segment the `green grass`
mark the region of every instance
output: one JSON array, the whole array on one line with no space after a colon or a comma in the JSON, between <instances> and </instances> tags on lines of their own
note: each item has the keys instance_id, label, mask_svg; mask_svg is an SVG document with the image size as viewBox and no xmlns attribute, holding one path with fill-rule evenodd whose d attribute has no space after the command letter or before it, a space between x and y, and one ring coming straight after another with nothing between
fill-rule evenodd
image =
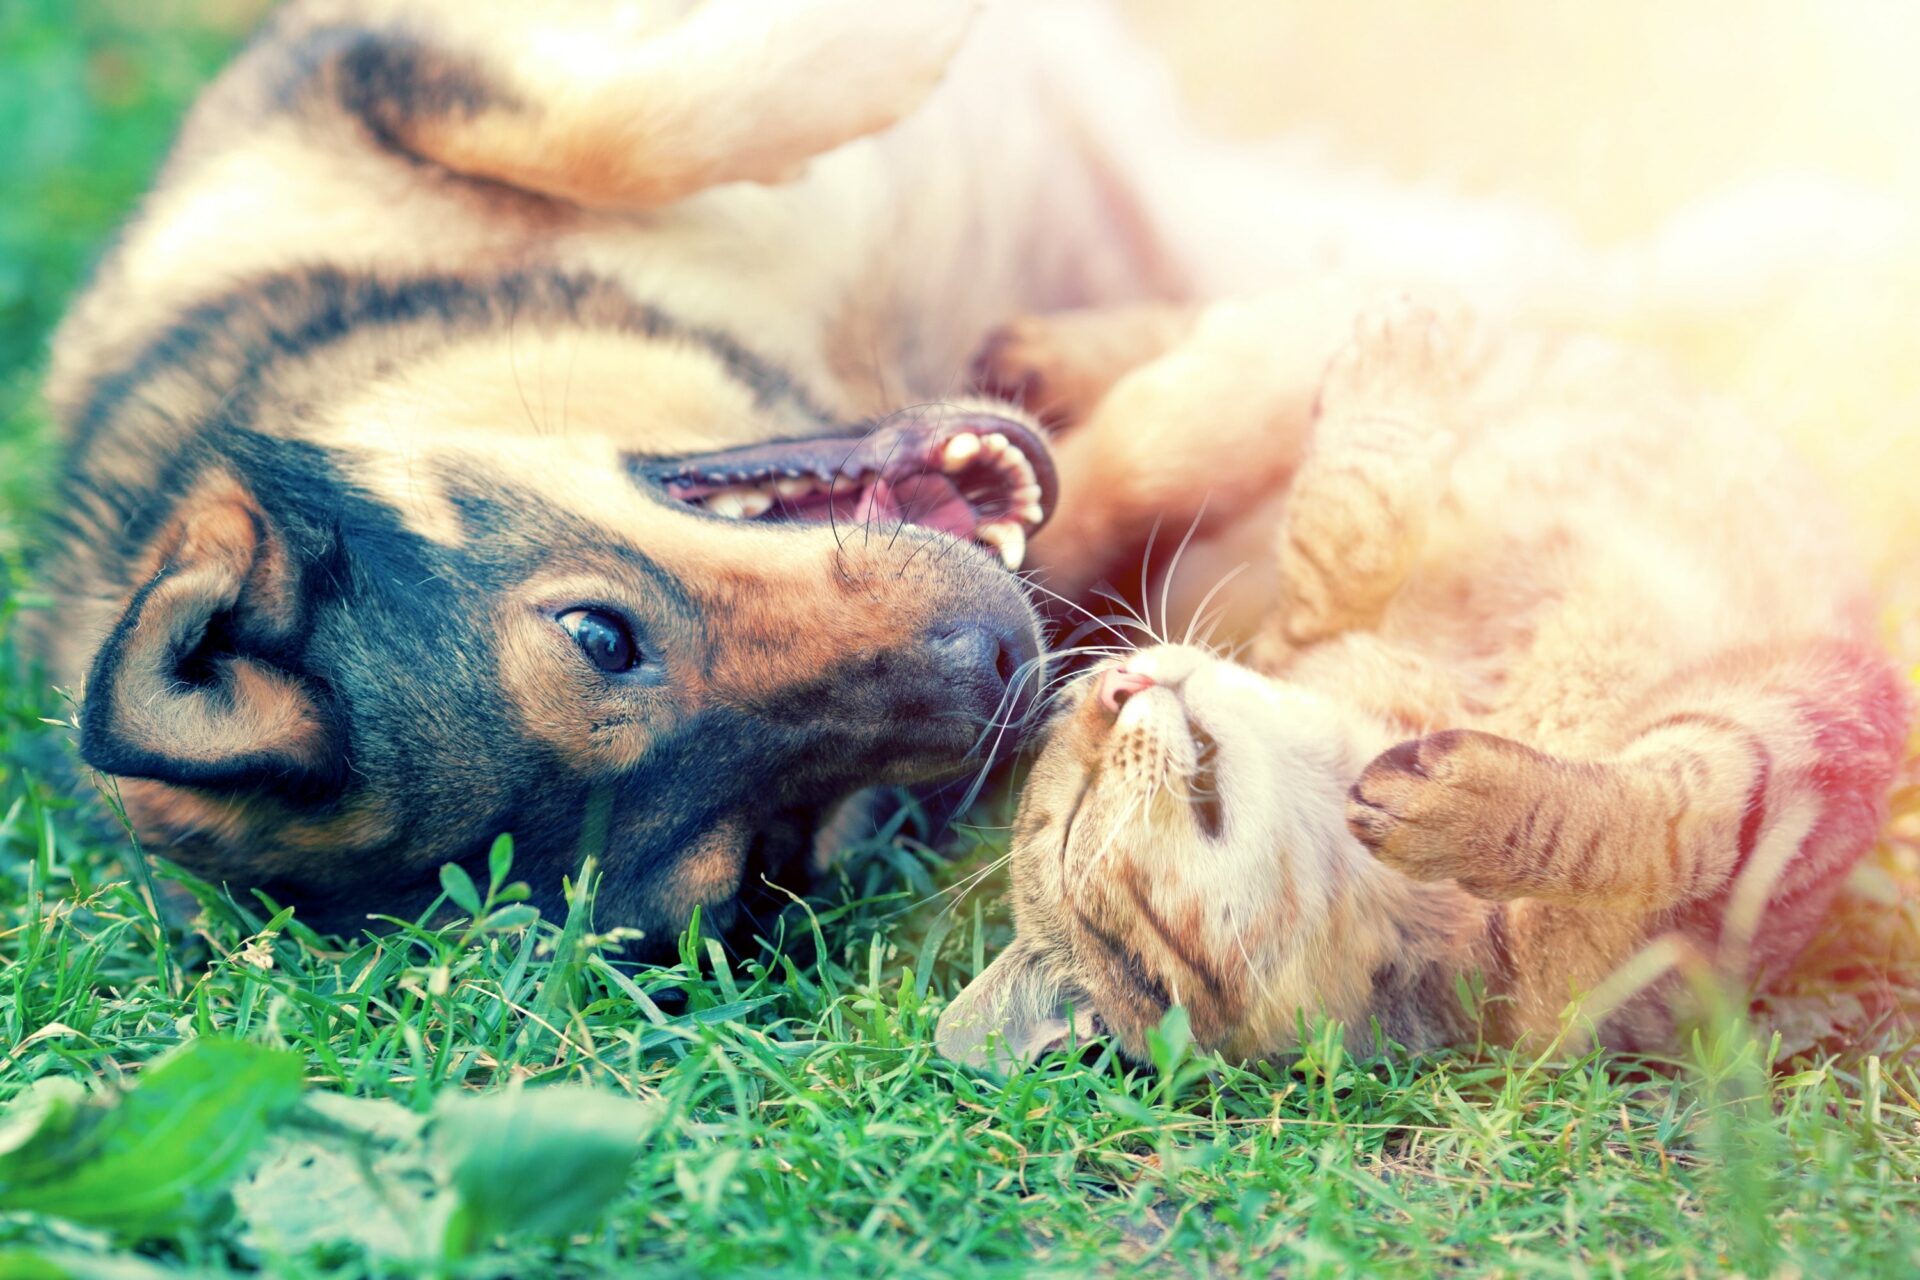
<instances>
[{"instance_id":1,"label":"green grass","mask_svg":"<svg viewBox=\"0 0 1920 1280\"><path fill-rule=\"evenodd\" d=\"M1294 1064L1246 1069L1190 1052L1177 1017L1161 1030L1155 1070L1131 1069L1100 1052L994 1080L947 1066L930 1051L939 1006L1008 935L994 880L958 904L942 893L997 854L993 834L937 852L902 830L850 853L833 885L785 914L782 937L734 954L689 938L675 966L635 968L594 928L584 887L568 920L536 920L512 899L510 871L483 889L449 881L456 919L441 929L409 924L346 941L316 939L269 906L182 882L92 818L108 806L49 787L28 763L71 748L42 718L60 710L4 653L6 620L34 603L23 552L53 449L30 400L45 334L92 252L137 197L186 101L232 38L211 23L145 28L123 8L18 0L0 10L0 137L18 139L0 219L0 749L0 1099L51 1106L48 1081L78 1080L117 1109L62 1102L35 1137L0 1124L0 1206L0 1240L0 1275L377 1274L897 1273L1124 1274L1920 1275L1920 1073L1907 1043L1883 1032L1862 1047L1786 1060L1728 1016L1671 1064L1554 1054L1349 1055L1323 1027ZM1911 852L1891 852L1865 883L1889 952L1912 955ZM93 1179L84 1197L23 1190L20 1162L50 1143ZM374 1229L382 1214L427 1218L433 1189L461 1206L421 1259ZM161 923L153 898L183 888L200 902L190 928ZM216 1040L285 1051L269 1055L157 1057ZM1884 991L1896 978L1833 963L1830 981ZM407 1212L341 1190L378 1184ZM166 1205L134 1217L122 1202L137 1191ZM570 1083L602 1091L546 1099L531 1091ZM596 1192L612 1152L611 1202Z\"/></svg>"}]
</instances>

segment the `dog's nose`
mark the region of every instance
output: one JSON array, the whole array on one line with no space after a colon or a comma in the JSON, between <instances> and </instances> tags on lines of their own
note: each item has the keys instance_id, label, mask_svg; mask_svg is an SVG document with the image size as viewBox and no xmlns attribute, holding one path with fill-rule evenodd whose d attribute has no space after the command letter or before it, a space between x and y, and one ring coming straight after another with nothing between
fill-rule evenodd
<instances>
[{"instance_id":1,"label":"dog's nose","mask_svg":"<svg viewBox=\"0 0 1920 1280\"><path fill-rule=\"evenodd\" d=\"M1014 722L1025 709L1004 704L1024 701L1025 688L1034 683L1029 672L1023 674L1022 668L1039 654L1030 635L988 619L962 618L938 625L928 636L928 645L951 693L981 715Z\"/></svg>"},{"instance_id":2,"label":"dog's nose","mask_svg":"<svg viewBox=\"0 0 1920 1280\"><path fill-rule=\"evenodd\" d=\"M1150 676L1119 666L1110 669L1103 674L1098 687L1098 695L1102 704L1109 712L1118 713L1126 701L1134 695L1154 686L1155 680Z\"/></svg>"}]
</instances>

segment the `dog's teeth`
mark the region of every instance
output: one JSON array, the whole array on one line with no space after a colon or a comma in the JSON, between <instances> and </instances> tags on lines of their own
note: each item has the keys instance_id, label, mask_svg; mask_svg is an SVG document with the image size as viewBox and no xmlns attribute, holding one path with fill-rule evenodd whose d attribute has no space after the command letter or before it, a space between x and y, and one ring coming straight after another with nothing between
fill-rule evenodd
<instances>
[{"instance_id":1,"label":"dog's teeth","mask_svg":"<svg viewBox=\"0 0 1920 1280\"><path fill-rule=\"evenodd\" d=\"M990 456L995 456L1003 453L1011 446L1007 436L1002 433L992 433L981 439L982 448Z\"/></svg>"},{"instance_id":2,"label":"dog's teeth","mask_svg":"<svg viewBox=\"0 0 1920 1280\"><path fill-rule=\"evenodd\" d=\"M947 442L942 453L942 467L945 472L954 473L965 469L981 452L981 439L972 433L963 433L954 437Z\"/></svg>"},{"instance_id":3,"label":"dog's teeth","mask_svg":"<svg viewBox=\"0 0 1920 1280\"><path fill-rule=\"evenodd\" d=\"M1030 483L1014 487L1009 495L1011 501L1022 504L1037 504L1042 496L1041 487L1036 483Z\"/></svg>"},{"instance_id":4,"label":"dog's teeth","mask_svg":"<svg viewBox=\"0 0 1920 1280\"><path fill-rule=\"evenodd\" d=\"M974 539L994 549L1009 570L1018 570L1023 562L1026 549L1026 535L1022 526L1015 520L999 520L981 526L974 531Z\"/></svg>"},{"instance_id":5,"label":"dog's teeth","mask_svg":"<svg viewBox=\"0 0 1920 1280\"><path fill-rule=\"evenodd\" d=\"M807 496L819 489L818 483L810 477L802 476L795 478L784 478L776 481L775 489L779 497L785 499L793 499Z\"/></svg>"},{"instance_id":6,"label":"dog's teeth","mask_svg":"<svg viewBox=\"0 0 1920 1280\"><path fill-rule=\"evenodd\" d=\"M1044 511L1041 505L1036 501L1028 504L1017 513L1019 519L1029 526L1037 527L1044 521Z\"/></svg>"},{"instance_id":7,"label":"dog's teeth","mask_svg":"<svg viewBox=\"0 0 1920 1280\"><path fill-rule=\"evenodd\" d=\"M770 491L749 486L741 486L721 490L708 496L705 501L705 509L714 514L733 519L752 519L764 514L773 506L775 495Z\"/></svg>"},{"instance_id":8,"label":"dog's teeth","mask_svg":"<svg viewBox=\"0 0 1920 1280\"><path fill-rule=\"evenodd\" d=\"M1037 477L1032 465L1023 452L1010 446L998 455L994 460L1001 473L1011 479L1016 485L1034 483Z\"/></svg>"}]
</instances>

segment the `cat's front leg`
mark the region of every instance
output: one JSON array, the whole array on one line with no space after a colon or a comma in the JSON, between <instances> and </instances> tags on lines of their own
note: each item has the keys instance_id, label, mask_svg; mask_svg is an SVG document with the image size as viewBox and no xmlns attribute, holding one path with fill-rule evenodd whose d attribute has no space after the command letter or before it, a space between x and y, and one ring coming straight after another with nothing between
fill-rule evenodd
<instances>
[{"instance_id":1,"label":"cat's front leg","mask_svg":"<svg viewBox=\"0 0 1920 1280\"><path fill-rule=\"evenodd\" d=\"M1287 645L1303 646L1373 624L1404 582L1424 543L1430 516L1440 496L1461 410L1462 388L1476 336L1464 320L1445 318L1433 308L1404 301L1362 314L1350 342L1333 359L1321 386L1309 449L1296 477L1278 547L1283 605L1274 622Z\"/></svg>"},{"instance_id":2,"label":"cat's front leg","mask_svg":"<svg viewBox=\"0 0 1920 1280\"><path fill-rule=\"evenodd\" d=\"M1536 898L1564 905L1667 909L1732 890L1791 910L1770 919L1769 929L1805 928L1818 915L1805 904L1825 902L1877 831L1906 740L1909 702L1900 676L1870 644L1822 639L1731 651L1673 679L1638 706L1614 750L1596 759L1567 759L1488 732L1453 729L1404 742L1375 758L1349 791L1348 826L1378 858L1417 880L1453 880L1482 898Z\"/></svg>"},{"instance_id":3,"label":"cat's front leg","mask_svg":"<svg viewBox=\"0 0 1920 1280\"><path fill-rule=\"evenodd\" d=\"M1647 905L1670 896L1661 886L1622 883L1613 848L1645 835L1630 815L1654 809L1642 796L1624 806L1620 788L1601 766L1572 764L1499 735L1453 728L1398 744L1371 762L1349 792L1348 827L1377 858L1417 881L1453 880L1480 898L1504 900L1550 892L1554 897L1582 899L1623 893Z\"/></svg>"},{"instance_id":4,"label":"cat's front leg","mask_svg":"<svg viewBox=\"0 0 1920 1280\"><path fill-rule=\"evenodd\" d=\"M1607 906L1641 913L1667 909L1714 892L1727 882L1740 846L1738 826L1763 761L1738 737L1688 744L1684 756L1661 750L1634 757L1589 761L1567 760L1493 733L1454 729L1401 743L1374 759L1348 793L1348 827L1380 860L1416 880L1456 882L1476 896L1496 901L1535 898L1570 906Z\"/></svg>"}]
</instances>

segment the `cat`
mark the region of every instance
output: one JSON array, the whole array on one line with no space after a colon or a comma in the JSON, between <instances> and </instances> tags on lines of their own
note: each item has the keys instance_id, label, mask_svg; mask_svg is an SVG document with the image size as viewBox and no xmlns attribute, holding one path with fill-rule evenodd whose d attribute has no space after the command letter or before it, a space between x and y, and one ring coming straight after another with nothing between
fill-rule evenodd
<instances>
[{"instance_id":1,"label":"cat","mask_svg":"<svg viewBox=\"0 0 1920 1280\"><path fill-rule=\"evenodd\" d=\"M1156 417L1124 418L1146 403L1133 373L1111 386L1082 429L1180 456L1187 471L1290 476L1255 535L1268 541L1271 585L1236 603L1266 611L1241 664L1189 639L1109 657L1063 688L1019 802L1010 852L1016 939L946 1008L936 1035L943 1054L964 1061L1028 1057L1103 1027L1136 1060L1170 1005L1186 1007L1196 1043L1241 1060L1287 1053L1305 1016L1322 1014L1415 1051L1479 1038L1544 1045L1564 1028L1625 1050L1668 1044L1684 1011L1677 971L1639 985L1606 981L1654 939L1667 935L1735 979L1764 983L1788 966L1879 826L1910 722L1905 684L1872 635L1869 597L1839 517L1784 448L1645 359L1590 338L1493 331L1466 316L1403 300L1329 320L1311 298L1248 306L1182 331L1155 363L1191 368L1264 328L1285 343L1334 321L1351 336L1324 367L1309 429L1234 422L1238 399L1204 402L1229 450ZM1573 996L1599 991L1579 1021L1565 1020Z\"/></svg>"}]
</instances>

